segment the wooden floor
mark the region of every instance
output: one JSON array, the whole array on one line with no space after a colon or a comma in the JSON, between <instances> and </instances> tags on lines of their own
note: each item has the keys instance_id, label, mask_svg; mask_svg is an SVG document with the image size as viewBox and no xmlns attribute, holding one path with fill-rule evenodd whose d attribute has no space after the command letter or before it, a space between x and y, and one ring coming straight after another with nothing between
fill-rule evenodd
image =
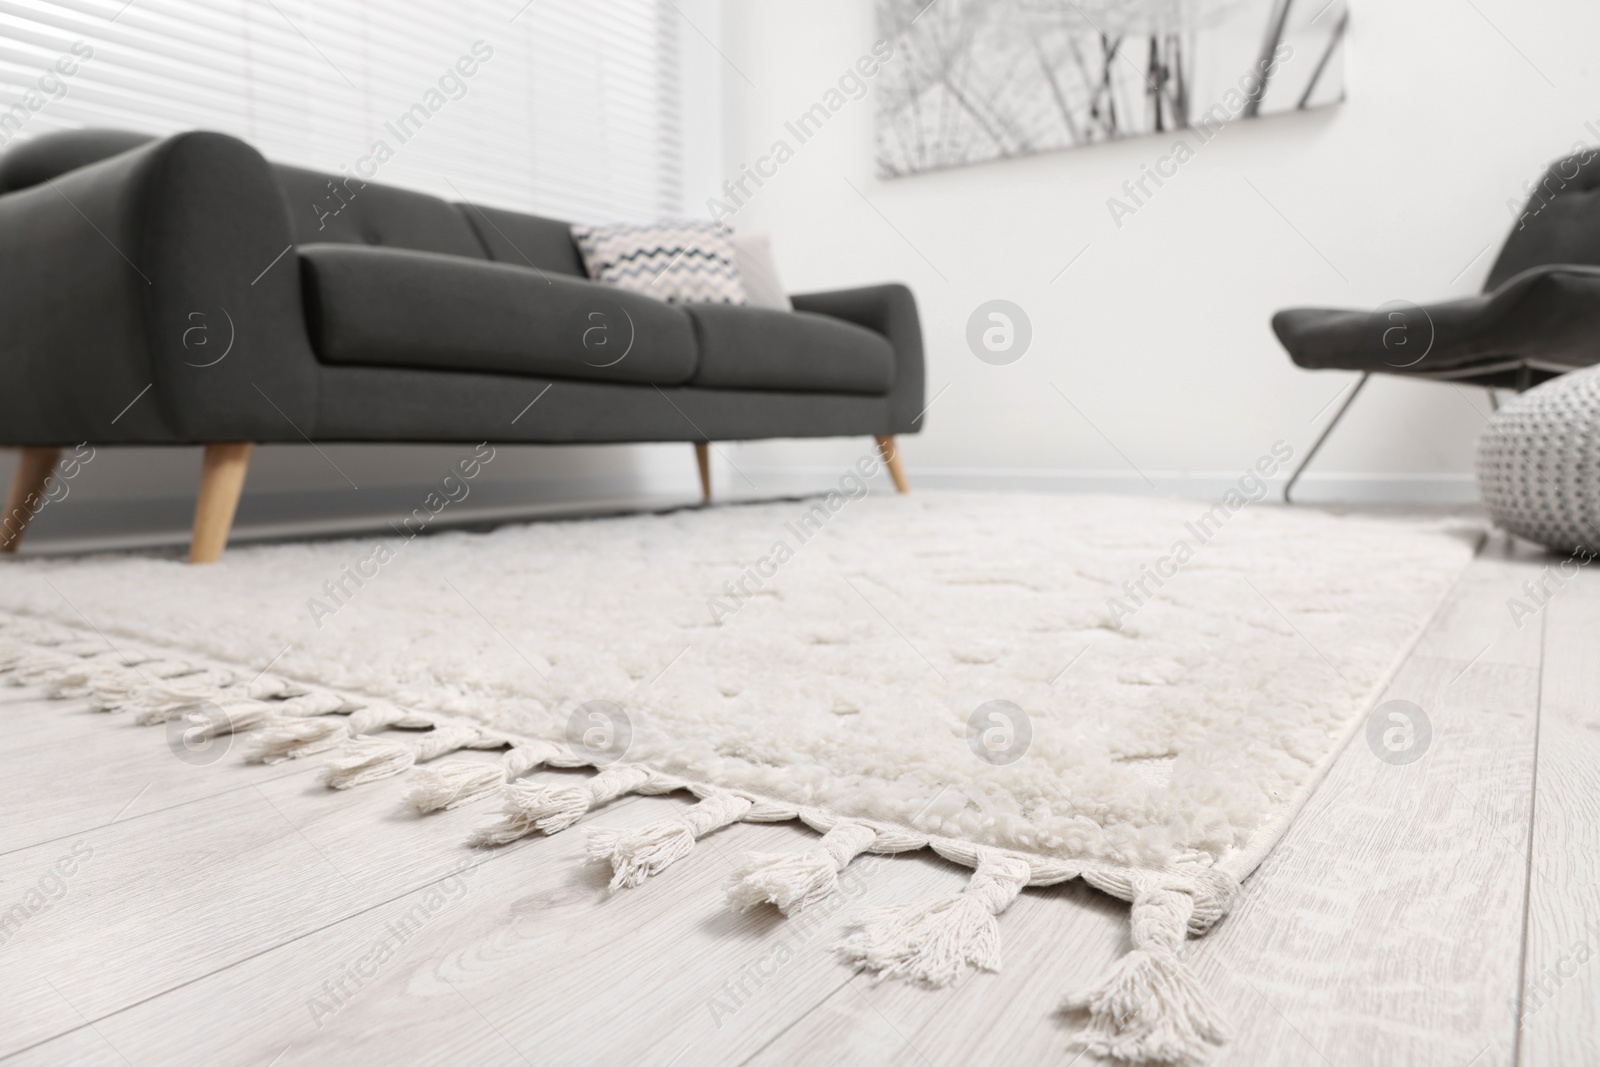
<instances>
[{"instance_id":1,"label":"wooden floor","mask_svg":"<svg viewBox=\"0 0 1600 1067\"><path fill-rule=\"evenodd\" d=\"M734 855L747 849L789 850L815 841L793 825L735 825L644 887L608 896L605 873L583 863L581 830L474 854L462 841L489 813L472 807L419 819L402 812L396 780L335 795L317 783L313 765L243 766L235 754L201 767L177 759L159 731L21 690L0 690L5 727L0 773L0 910L45 901L0 947L0 1058L7 1064L428 1064L825 1065L1068 1064L1073 1020L1054 1014L1062 994L1093 980L1126 949L1126 906L1077 883L1025 894L1001 920L1006 969L936 993L854 977L830 948L859 909L956 891L965 874L927 856L859 859L855 899L812 929L798 929L767 912L732 914L721 897ZM1224 922L1188 952L1235 1027L1216 1064L1384 1064L1561 1067L1600 1061L1600 574L1582 573L1517 628L1506 601L1557 561L1490 540L1389 690L1425 709L1433 731L1424 757L1406 766L1383 762L1358 735ZM590 826L632 826L659 818L673 797L623 800L589 817Z\"/></svg>"}]
</instances>

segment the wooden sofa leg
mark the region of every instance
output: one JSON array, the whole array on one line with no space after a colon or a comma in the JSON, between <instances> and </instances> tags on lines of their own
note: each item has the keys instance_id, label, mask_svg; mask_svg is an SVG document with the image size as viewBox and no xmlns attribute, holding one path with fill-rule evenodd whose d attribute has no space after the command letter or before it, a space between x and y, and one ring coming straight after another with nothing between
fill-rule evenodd
<instances>
[{"instance_id":1,"label":"wooden sofa leg","mask_svg":"<svg viewBox=\"0 0 1600 1067\"><path fill-rule=\"evenodd\" d=\"M898 492L902 494L909 493L909 486L895 440L892 435L875 435L876 444Z\"/></svg>"},{"instance_id":2,"label":"wooden sofa leg","mask_svg":"<svg viewBox=\"0 0 1600 1067\"><path fill-rule=\"evenodd\" d=\"M712 498L709 453L709 442L695 442L694 446L702 493L702 501L709 504Z\"/></svg>"},{"instance_id":3,"label":"wooden sofa leg","mask_svg":"<svg viewBox=\"0 0 1600 1067\"><path fill-rule=\"evenodd\" d=\"M4 514L0 518L0 552L16 552L29 523L42 505L47 481L59 459L61 451L60 447L25 447L20 450L18 462L6 500Z\"/></svg>"},{"instance_id":4,"label":"wooden sofa leg","mask_svg":"<svg viewBox=\"0 0 1600 1067\"><path fill-rule=\"evenodd\" d=\"M219 560L227 542L253 450L253 442L208 444L205 448L200 485L196 506L189 558L189 563L212 563Z\"/></svg>"}]
</instances>

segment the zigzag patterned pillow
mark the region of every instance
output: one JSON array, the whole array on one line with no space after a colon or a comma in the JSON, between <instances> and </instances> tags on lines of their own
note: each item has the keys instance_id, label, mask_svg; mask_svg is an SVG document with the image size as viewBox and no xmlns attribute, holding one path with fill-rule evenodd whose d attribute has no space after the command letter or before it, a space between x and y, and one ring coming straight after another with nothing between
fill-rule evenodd
<instances>
[{"instance_id":1,"label":"zigzag patterned pillow","mask_svg":"<svg viewBox=\"0 0 1600 1067\"><path fill-rule=\"evenodd\" d=\"M710 222L683 221L650 224L574 225L571 229L592 280L673 303L712 302L743 305L749 302L738 272L731 228Z\"/></svg>"}]
</instances>

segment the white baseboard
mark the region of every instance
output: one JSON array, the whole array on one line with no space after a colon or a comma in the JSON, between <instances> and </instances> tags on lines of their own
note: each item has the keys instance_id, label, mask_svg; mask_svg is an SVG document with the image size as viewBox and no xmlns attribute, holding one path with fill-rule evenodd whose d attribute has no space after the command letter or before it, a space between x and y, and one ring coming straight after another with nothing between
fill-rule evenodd
<instances>
[{"instance_id":1,"label":"white baseboard","mask_svg":"<svg viewBox=\"0 0 1600 1067\"><path fill-rule=\"evenodd\" d=\"M908 472L914 488L1028 492L1092 493L1208 499L1216 499L1237 486L1244 471L1145 471L1143 476L1130 470L936 467L912 466ZM1453 505L1474 504L1479 500L1474 475L1464 472L1413 473L1309 472L1302 476L1295 489L1295 502L1316 503ZM844 470L820 466L774 468L743 465L742 470L764 488L793 492L824 490L839 478ZM1280 501L1287 474L1269 479L1269 500Z\"/></svg>"},{"instance_id":2,"label":"white baseboard","mask_svg":"<svg viewBox=\"0 0 1600 1067\"><path fill-rule=\"evenodd\" d=\"M173 495L96 500L72 498L41 511L22 548L23 554L61 554L186 546L194 505L193 496ZM364 491L356 507L343 489L245 492L231 541L237 543L388 532L435 487L420 483ZM479 485L465 502L447 507L429 525L430 529L485 527L505 522L677 509L697 504L697 495L680 492L629 492L598 478L558 481L511 480ZM913 488L1161 496L1215 500L1237 485L1242 472L1146 471L1145 478L1130 471L914 467L909 472ZM1462 473L1410 474L1307 473L1296 488L1296 502L1435 506L1475 504L1478 498L1473 476ZM725 504L797 497L824 492L838 485L848 468L824 466L759 467L743 464L740 478L718 478L717 499ZM1269 502L1281 499L1282 478L1270 480ZM871 482L874 491L893 491L882 472Z\"/></svg>"},{"instance_id":3,"label":"white baseboard","mask_svg":"<svg viewBox=\"0 0 1600 1067\"><path fill-rule=\"evenodd\" d=\"M391 533L436 488L437 484L368 486L355 504L345 489L314 489L244 493L230 539L234 543ZM70 497L60 505L47 505L34 520L21 549L22 554L64 554L187 546L195 503L192 495L163 495L97 500ZM668 510L693 504L697 498L676 494L629 493L597 479L550 482L505 481L479 484L462 503L448 505L427 524L430 530L494 525L512 521Z\"/></svg>"}]
</instances>

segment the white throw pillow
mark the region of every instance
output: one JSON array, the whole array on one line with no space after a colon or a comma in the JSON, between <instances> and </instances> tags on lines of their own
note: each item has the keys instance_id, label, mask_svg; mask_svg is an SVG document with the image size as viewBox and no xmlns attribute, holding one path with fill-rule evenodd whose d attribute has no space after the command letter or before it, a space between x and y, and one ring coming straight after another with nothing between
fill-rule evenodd
<instances>
[{"instance_id":1,"label":"white throw pillow","mask_svg":"<svg viewBox=\"0 0 1600 1067\"><path fill-rule=\"evenodd\" d=\"M781 283L771 249L769 235L763 231L734 232L733 241L740 278L749 301L752 305L783 310L793 310L793 306Z\"/></svg>"},{"instance_id":2,"label":"white throw pillow","mask_svg":"<svg viewBox=\"0 0 1600 1067\"><path fill-rule=\"evenodd\" d=\"M673 303L714 302L743 305L749 303L740 277L730 228L710 222L675 221L650 224L574 225L571 230L592 280Z\"/></svg>"}]
</instances>

